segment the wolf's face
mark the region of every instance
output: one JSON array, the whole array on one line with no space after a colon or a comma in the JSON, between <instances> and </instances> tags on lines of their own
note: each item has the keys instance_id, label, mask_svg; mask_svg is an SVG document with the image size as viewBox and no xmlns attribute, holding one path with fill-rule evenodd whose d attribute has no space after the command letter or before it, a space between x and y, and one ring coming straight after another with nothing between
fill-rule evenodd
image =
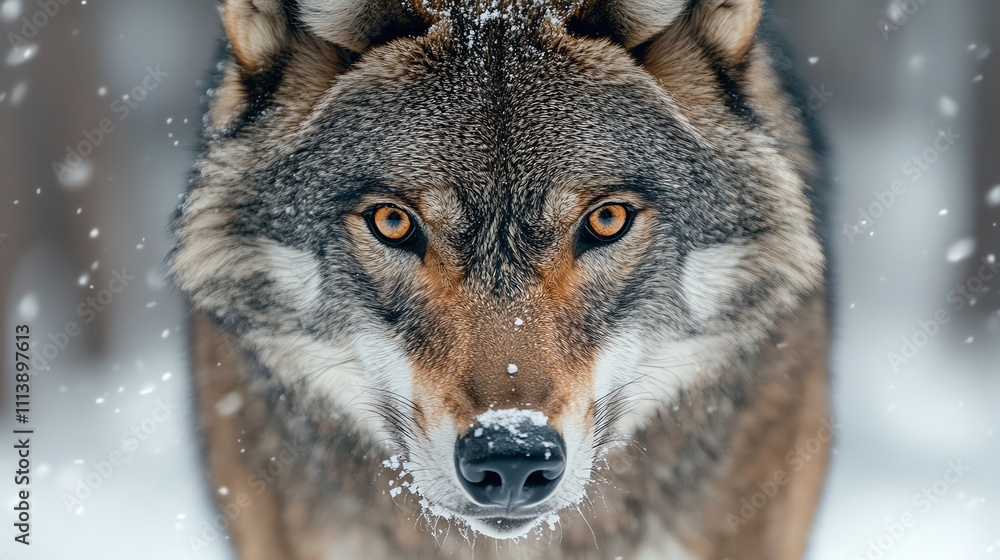
<instances>
[{"instance_id":1,"label":"wolf's face","mask_svg":"<svg viewBox=\"0 0 1000 560\"><path fill-rule=\"evenodd\" d=\"M774 319L820 285L822 261L793 149L775 144L765 115L735 77L754 71L752 35L760 7L749 1L681 10L687 3L669 0L558 8L534 2L432 7L360 2L303 0L296 3L228 1L223 12L233 51L207 119L207 144L176 222L175 277L197 308L212 315L316 417L357 419L373 438L388 436L430 511L459 518L486 535L511 538L582 497L599 454L685 390L710 386L715 375L752 355Z\"/></svg>"}]
</instances>

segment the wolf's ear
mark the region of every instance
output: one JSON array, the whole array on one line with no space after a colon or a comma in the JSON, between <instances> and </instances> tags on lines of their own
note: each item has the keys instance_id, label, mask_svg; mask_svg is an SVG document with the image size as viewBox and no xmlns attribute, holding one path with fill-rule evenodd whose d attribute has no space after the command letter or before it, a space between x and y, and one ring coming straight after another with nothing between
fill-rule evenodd
<instances>
[{"instance_id":1,"label":"wolf's ear","mask_svg":"<svg viewBox=\"0 0 1000 560\"><path fill-rule=\"evenodd\" d=\"M689 0L583 0L569 23L569 31L593 37L605 36L630 49L648 40L661 32L673 23L682 14Z\"/></svg>"},{"instance_id":2,"label":"wolf's ear","mask_svg":"<svg viewBox=\"0 0 1000 560\"><path fill-rule=\"evenodd\" d=\"M289 42L291 30L288 19L288 12L283 0L222 0L219 7L227 38L238 61L245 71L252 73L262 69L266 69Z\"/></svg>"},{"instance_id":3,"label":"wolf's ear","mask_svg":"<svg viewBox=\"0 0 1000 560\"><path fill-rule=\"evenodd\" d=\"M298 28L316 37L353 51L362 52L372 45L380 44L401 36L419 33L427 27L427 16L417 12L409 0L221 0L222 18L227 36L241 65L250 72L267 67L287 45Z\"/></svg>"},{"instance_id":4,"label":"wolf's ear","mask_svg":"<svg viewBox=\"0 0 1000 560\"><path fill-rule=\"evenodd\" d=\"M381 44L399 37L422 33L428 26L426 14L418 12L414 4L407 0L297 0L296 5L298 16L304 25L317 36L338 45L361 53L370 46Z\"/></svg>"},{"instance_id":5,"label":"wolf's ear","mask_svg":"<svg viewBox=\"0 0 1000 560\"><path fill-rule=\"evenodd\" d=\"M650 40L669 29L696 34L698 39L722 56L736 58L742 56L751 45L759 22L761 10L761 0L584 0L571 22L570 30L592 36L606 36L630 49Z\"/></svg>"}]
</instances>

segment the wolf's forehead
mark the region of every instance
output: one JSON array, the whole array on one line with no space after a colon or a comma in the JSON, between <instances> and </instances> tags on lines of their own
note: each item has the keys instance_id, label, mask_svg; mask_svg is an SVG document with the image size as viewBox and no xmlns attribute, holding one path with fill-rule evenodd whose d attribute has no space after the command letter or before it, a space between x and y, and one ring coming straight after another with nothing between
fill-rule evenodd
<instances>
[{"instance_id":1,"label":"wolf's forehead","mask_svg":"<svg viewBox=\"0 0 1000 560\"><path fill-rule=\"evenodd\" d=\"M648 122L660 106L654 79L638 69L626 51L612 45L574 39L549 21L544 2L525 2L533 8L489 8L489 1L475 8L452 8L445 27L422 38L398 42L361 61L357 69L344 76L328 106L335 113L326 120L339 128L357 130L358 142L373 141L385 146L381 153L434 167L429 155L449 164L458 156L472 168L521 166L520 172L544 173L573 160L584 171L591 159L622 161L622 154L614 153L623 140L634 139L625 128Z\"/></svg>"},{"instance_id":2,"label":"wolf's forehead","mask_svg":"<svg viewBox=\"0 0 1000 560\"><path fill-rule=\"evenodd\" d=\"M554 2L543 0L495 0L488 2L453 2L448 6L433 11L436 22L427 35L433 41L443 42L470 54L488 54L495 56L507 54L511 58L523 58L537 55L536 49L545 49L547 45L553 44L565 27L566 11L558 8Z\"/></svg>"},{"instance_id":3,"label":"wolf's forehead","mask_svg":"<svg viewBox=\"0 0 1000 560\"><path fill-rule=\"evenodd\" d=\"M612 44L571 38L548 20L544 10L529 13L484 9L452 13L449 25L420 39L399 41L377 50L340 78L320 107L319 130L306 139L304 149L291 156L322 180L311 183L344 195L340 199L352 205L358 184L374 186L360 194L407 194L406 200L472 219L490 219L497 231L517 227L519 222L546 223L574 211L588 193L592 199L617 187L662 186L672 159L698 151L695 138L679 125L680 113L650 75L638 67L626 51ZM502 212L522 220L498 220ZM326 180L332 173L341 180Z\"/></svg>"},{"instance_id":4,"label":"wolf's forehead","mask_svg":"<svg viewBox=\"0 0 1000 560\"><path fill-rule=\"evenodd\" d=\"M469 189L531 191L550 185L610 184L641 173L653 161L646 152L672 141L679 147L692 140L676 138L678 130L671 108L663 104L656 91L639 80L605 85L569 63L549 65L536 61L534 67L496 79L464 71L461 65L448 60L439 66L411 72L402 79L372 81L369 73L382 73L382 69L367 67L357 76L358 88L346 88L325 114L326 129L316 138L315 151L334 156L340 169L364 166L388 182L409 185L444 183Z\"/></svg>"}]
</instances>

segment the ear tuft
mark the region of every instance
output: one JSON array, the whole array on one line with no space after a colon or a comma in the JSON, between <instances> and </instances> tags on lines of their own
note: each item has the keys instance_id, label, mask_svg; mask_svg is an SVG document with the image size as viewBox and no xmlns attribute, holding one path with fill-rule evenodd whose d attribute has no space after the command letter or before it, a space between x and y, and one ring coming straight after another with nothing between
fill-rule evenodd
<instances>
[{"instance_id":1,"label":"ear tuft","mask_svg":"<svg viewBox=\"0 0 1000 560\"><path fill-rule=\"evenodd\" d=\"M584 0L568 23L569 31L588 36L605 36L629 49L647 41L671 25L686 8L689 0Z\"/></svg>"},{"instance_id":2,"label":"ear tuft","mask_svg":"<svg viewBox=\"0 0 1000 560\"><path fill-rule=\"evenodd\" d=\"M607 37L627 48L632 49L670 29L677 33L690 35L701 44L710 48L718 55L727 59L741 58L752 45L761 14L761 0L583 0L568 23L568 30L573 33L588 36Z\"/></svg>"},{"instance_id":3,"label":"ear tuft","mask_svg":"<svg viewBox=\"0 0 1000 560\"><path fill-rule=\"evenodd\" d=\"M420 13L408 0L298 0L297 6L299 18L310 31L320 38L357 52L362 52L372 46L384 43L399 37L422 33L428 26L426 14Z\"/></svg>"},{"instance_id":4,"label":"ear tuft","mask_svg":"<svg viewBox=\"0 0 1000 560\"><path fill-rule=\"evenodd\" d=\"M289 27L281 0L225 0L220 7L221 14L227 37L238 61L244 70L250 74L268 68L276 55L282 51L289 39Z\"/></svg>"},{"instance_id":5,"label":"ear tuft","mask_svg":"<svg viewBox=\"0 0 1000 560\"><path fill-rule=\"evenodd\" d=\"M288 45L297 29L335 45L358 52L403 36L419 34L426 30L430 16L420 12L407 0L222 0L221 11L227 37L243 70L252 73L266 69Z\"/></svg>"},{"instance_id":6,"label":"ear tuft","mask_svg":"<svg viewBox=\"0 0 1000 560\"><path fill-rule=\"evenodd\" d=\"M716 52L729 59L741 59L753 44L761 16L761 0L696 0L691 17L692 25L699 33L703 42L714 48Z\"/></svg>"}]
</instances>

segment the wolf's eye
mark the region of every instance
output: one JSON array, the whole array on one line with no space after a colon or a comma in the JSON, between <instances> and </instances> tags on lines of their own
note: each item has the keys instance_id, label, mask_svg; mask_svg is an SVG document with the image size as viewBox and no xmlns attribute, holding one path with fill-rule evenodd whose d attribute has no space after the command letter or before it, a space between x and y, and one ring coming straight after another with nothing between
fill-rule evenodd
<instances>
[{"instance_id":1,"label":"wolf's eye","mask_svg":"<svg viewBox=\"0 0 1000 560\"><path fill-rule=\"evenodd\" d=\"M588 215L584 230L596 241L607 243L617 240L626 233L632 221L633 211L629 208L621 204L607 204L595 210Z\"/></svg>"},{"instance_id":2,"label":"wolf's eye","mask_svg":"<svg viewBox=\"0 0 1000 560\"><path fill-rule=\"evenodd\" d=\"M635 215L635 210L623 204L611 203L602 206L588 214L581 228L575 251L577 256L590 248L614 242L623 237L628 231Z\"/></svg>"},{"instance_id":3,"label":"wolf's eye","mask_svg":"<svg viewBox=\"0 0 1000 560\"><path fill-rule=\"evenodd\" d=\"M394 246L401 245L411 240L416 229L412 218L405 210L391 205L381 205L365 213L370 229L377 238L384 243Z\"/></svg>"}]
</instances>

